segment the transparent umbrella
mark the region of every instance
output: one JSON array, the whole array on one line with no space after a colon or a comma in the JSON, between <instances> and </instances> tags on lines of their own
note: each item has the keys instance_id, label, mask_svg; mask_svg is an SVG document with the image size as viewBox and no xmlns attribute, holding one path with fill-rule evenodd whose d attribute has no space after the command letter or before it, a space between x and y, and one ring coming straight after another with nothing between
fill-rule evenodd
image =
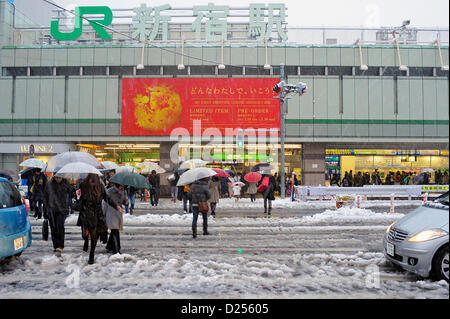
<instances>
[{"instance_id":1,"label":"transparent umbrella","mask_svg":"<svg viewBox=\"0 0 450 319\"><path fill-rule=\"evenodd\" d=\"M139 174L139 170L136 168L132 166L121 166L116 169L116 173L128 172L131 173Z\"/></svg>"},{"instance_id":2,"label":"transparent umbrella","mask_svg":"<svg viewBox=\"0 0 450 319\"><path fill-rule=\"evenodd\" d=\"M107 170L111 170L119 168L119 167L120 166L115 163L111 161L102 161L101 163L104 167Z\"/></svg>"},{"instance_id":3,"label":"transparent umbrella","mask_svg":"<svg viewBox=\"0 0 450 319\"><path fill-rule=\"evenodd\" d=\"M88 153L84 152L72 151L65 152L54 156L48 160L46 166L43 171L46 172L52 172L54 173L58 171L67 164L75 162L82 162L90 165L98 169L104 169L103 165L92 155Z\"/></svg>"},{"instance_id":4,"label":"transparent umbrella","mask_svg":"<svg viewBox=\"0 0 450 319\"><path fill-rule=\"evenodd\" d=\"M191 159L193 160L188 160L182 163L179 167L179 169L189 169L198 168L206 165L209 162L199 159Z\"/></svg>"},{"instance_id":5,"label":"transparent umbrella","mask_svg":"<svg viewBox=\"0 0 450 319\"><path fill-rule=\"evenodd\" d=\"M81 178L83 179L87 177L90 173L102 176L102 174L99 170L92 166L92 165L81 162L74 162L65 165L61 169L56 172L55 176L73 180L77 180Z\"/></svg>"},{"instance_id":6,"label":"transparent umbrella","mask_svg":"<svg viewBox=\"0 0 450 319\"><path fill-rule=\"evenodd\" d=\"M34 158L29 158L18 165L25 167L30 167L43 169L45 167L46 163L41 160Z\"/></svg>"},{"instance_id":7,"label":"transparent umbrella","mask_svg":"<svg viewBox=\"0 0 450 319\"><path fill-rule=\"evenodd\" d=\"M165 173L167 171L165 170L157 164L152 162L148 162L149 164L144 167L141 172L143 174L151 174L152 171L155 170L157 174Z\"/></svg>"},{"instance_id":8,"label":"transparent umbrella","mask_svg":"<svg viewBox=\"0 0 450 319\"><path fill-rule=\"evenodd\" d=\"M204 167L200 167L198 168L194 168L187 171L181 175L177 184L177 186L182 186L190 184L198 180L203 179L203 178L213 176L218 174L215 171L210 168Z\"/></svg>"}]
</instances>

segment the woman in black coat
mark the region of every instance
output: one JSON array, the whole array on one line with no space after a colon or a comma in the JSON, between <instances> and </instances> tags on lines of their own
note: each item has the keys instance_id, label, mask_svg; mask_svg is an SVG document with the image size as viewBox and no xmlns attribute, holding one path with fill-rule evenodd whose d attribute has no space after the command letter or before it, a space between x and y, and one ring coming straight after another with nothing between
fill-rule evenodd
<instances>
[{"instance_id":1,"label":"woman in black coat","mask_svg":"<svg viewBox=\"0 0 450 319\"><path fill-rule=\"evenodd\" d=\"M276 200L275 199L274 193L276 185L276 181L274 177L269 173L264 173L259 183L258 184L258 188L263 182L265 177L268 177L269 181L268 186L265 190L261 192L263 196L264 202L264 214L266 214L271 215L272 205L272 200Z\"/></svg>"},{"instance_id":2,"label":"woman in black coat","mask_svg":"<svg viewBox=\"0 0 450 319\"><path fill-rule=\"evenodd\" d=\"M91 248L89 256L89 264L94 264L94 254L98 238L100 237L105 244L106 241L107 229L104 215L102 211L102 199L115 208L117 204L107 196L105 186L100 182L100 178L95 174L89 174L80 184L81 193L80 200L80 209L79 220L77 225L81 226L84 243L83 250L87 253L89 244L89 236L91 239Z\"/></svg>"}]
</instances>

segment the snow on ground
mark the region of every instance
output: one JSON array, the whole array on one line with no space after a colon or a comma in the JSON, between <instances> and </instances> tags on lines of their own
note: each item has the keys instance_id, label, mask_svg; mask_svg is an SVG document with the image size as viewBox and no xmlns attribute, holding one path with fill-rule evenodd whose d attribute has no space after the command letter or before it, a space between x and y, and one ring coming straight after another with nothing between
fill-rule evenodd
<instances>
[{"instance_id":1,"label":"snow on ground","mask_svg":"<svg viewBox=\"0 0 450 319\"><path fill-rule=\"evenodd\" d=\"M116 255L105 254L103 246L99 248L94 265L87 265L88 254L81 251L79 228L74 226L78 215L71 215L65 223L73 238L68 241L68 247L60 258L50 253L51 242L44 242L38 238L33 241L33 245L19 258L15 258L9 263L0 266L0 298L160 298L171 299L194 298L340 298L399 298L412 299L416 298L449 299L449 284L444 281L419 280L411 274L397 271L387 263L380 249L355 251L351 243L359 243L360 237L380 240L387 226L404 214L377 213L365 208L344 207L340 209L326 209L321 213L308 216L281 218L244 218L240 217L209 219L211 229L215 230L215 235L201 236L195 241L189 236L158 234L164 229L171 229L172 234L187 232L193 217L189 214L164 214L124 215L124 229L134 235L122 236L122 246L135 248ZM302 237L315 247L316 240L320 241L318 247L353 248L353 252L339 253L330 249L326 252L320 252L289 249L291 241L302 243ZM311 235L311 229L322 231L325 235ZM34 227L41 225L41 221L32 220ZM228 232L218 233L221 228L229 228ZM247 247L242 250L235 247L242 247L243 241ZM284 248L270 245L274 242ZM326 233L332 227L334 233Z\"/></svg>"},{"instance_id":2,"label":"snow on ground","mask_svg":"<svg viewBox=\"0 0 450 319\"><path fill-rule=\"evenodd\" d=\"M336 208L336 202L332 200L323 200L293 201L289 198L280 199L279 197L271 203L273 208L302 209L317 209ZM232 198L221 198L217 205L217 209L263 209L264 205L264 202L262 198L257 198L255 202L251 202L249 198L243 198L237 201ZM361 208L376 207L381 207L386 208L386 211L389 212L390 204L390 200L361 200ZM175 209L179 209L181 213L184 204L180 201L174 203L169 199L161 199L158 208ZM420 206L423 201L415 200L395 200L393 204L397 207L402 206ZM149 201L143 203L136 199L136 208L150 208L151 206ZM352 202L347 202L348 206L357 206Z\"/></svg>"}]
</instances>

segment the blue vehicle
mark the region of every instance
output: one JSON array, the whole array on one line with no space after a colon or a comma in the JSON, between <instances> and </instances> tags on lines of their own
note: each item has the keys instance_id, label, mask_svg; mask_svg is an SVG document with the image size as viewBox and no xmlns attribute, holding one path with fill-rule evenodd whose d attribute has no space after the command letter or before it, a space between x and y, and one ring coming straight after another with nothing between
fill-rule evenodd
<instances>
[{"instance_id":1,"label":"blue vehicle","mask_svg":"<svg viewBox=\"0 0 450 319\"><path fill-rule=\"evenodd\" d=\"M9 258L13 256L19 256L27 248L31 245L32 240L31 225L28 219L28 210L25 201L13 183L4 178L0 178L0 259Z\"/></svg>"}]
</instances>

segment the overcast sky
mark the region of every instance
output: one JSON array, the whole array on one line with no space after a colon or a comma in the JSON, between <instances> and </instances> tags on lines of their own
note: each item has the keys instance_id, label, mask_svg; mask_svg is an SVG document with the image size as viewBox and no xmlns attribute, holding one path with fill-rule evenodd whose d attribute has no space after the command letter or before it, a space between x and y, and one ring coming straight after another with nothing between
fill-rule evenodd
<instances>
[{"instance_id":1,"label":"overcast sky","mask_svg":"<svg viewBox=\"0 0 450 319\"><path fill-rule=\"evenodd\" d=\"M52 0L63 8L71 9L80 5L105 5L113 9L138 7L142 3L146 3L149 8L165 4L169 4L172 8L179 7L191 7L195 5L204 5L210 2L220 5L247 7L249 3L285 3L288 8L287 13L288 26L350 26L365 27L398 26L405 20L411 20L411 27L449 27L449 0L309 0L275 0L267 1L255 0L251 1L245 0L198 0L194 1L176 0L92 0Z\"/></svg>"}]
</instances>

